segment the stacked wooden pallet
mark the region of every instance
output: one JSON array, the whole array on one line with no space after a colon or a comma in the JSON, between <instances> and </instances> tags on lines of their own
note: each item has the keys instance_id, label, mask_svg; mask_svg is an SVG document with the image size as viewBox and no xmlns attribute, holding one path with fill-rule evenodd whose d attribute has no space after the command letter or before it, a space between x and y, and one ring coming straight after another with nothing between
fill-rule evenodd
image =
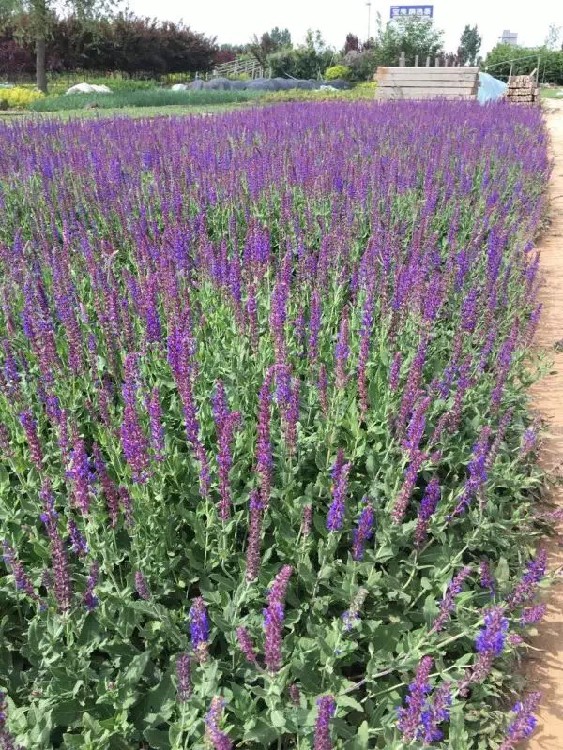
<instances>
[{"instance_id":1,"label":"stacked wooden pallet","mask_svg":"<svg viewBox=\"0 0 563 750\"><path fill-rule=\"evenodd\" d=\"M474 67L378 67L374 77L378 84L375 96L380 99L424 99L437 97L451 99L475 99L478 91L478 68Z\"/></svg>"},{"instance_id":2,"label":"stacked wooden pallet","mask_svg":"<svg viewBox=\"0 0 563 750\"><path fill-rule=\"evenodd\" d=\"M539 97L539 91L536 78L532 75L510 76L508 83L507 97L509 101L516 103L528 104L532 104L538 101Z\"/></svg>"}]
</instances>

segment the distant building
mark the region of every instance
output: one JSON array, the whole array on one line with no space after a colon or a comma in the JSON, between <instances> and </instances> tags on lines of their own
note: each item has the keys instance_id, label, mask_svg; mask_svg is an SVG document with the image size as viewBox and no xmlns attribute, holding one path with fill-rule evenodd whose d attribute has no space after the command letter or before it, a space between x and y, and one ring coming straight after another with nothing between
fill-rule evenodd
<instances>
[{"instance_id":1,"label":"distant building","mask_svg":"<svg viewBox=\"0 0 563 750\"><path fill-rule=\"evenodd\" d=\"M518 34L512 32L508 30L504 30L500 39L501 43L510 45L515 46L517 45Z\"/></svg>"}]
</instances>

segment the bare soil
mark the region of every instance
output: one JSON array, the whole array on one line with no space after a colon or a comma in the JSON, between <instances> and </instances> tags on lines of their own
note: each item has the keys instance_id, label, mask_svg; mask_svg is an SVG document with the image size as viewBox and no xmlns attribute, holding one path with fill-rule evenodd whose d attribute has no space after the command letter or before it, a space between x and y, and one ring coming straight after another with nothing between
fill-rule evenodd
<instances>
[{"instance_id":1,"label":"bare soil","mask_svg":"<svg viewBox=\"0 0 563 750\"><path fill-rule=\"evenodd\" d=\"M541 292L543 311L537 338L538 344L549 352L553 362L552 372L536 385L533 392L534 406L549 423L549 430L542 447L541 462L554 477L562 477L563 455L563 351L557 351L554 345L563 339L563 101L549 100L544 103L547 125L550 132L553 164L550 192L551 205L549 226L540 244L543 285ZM544 620L538 627L538 636L531 640L532 651L525 672L529 690L539 690L542 694L538 730L526 746L526 750L563 750L563 585L552 587L547 601L548 611ZM546 539L550 571L558 571L563 565L563 523L559 523L555 535ZM563 485L555 482L549 498L563 509Z\"/></svg>"}]
</instances>

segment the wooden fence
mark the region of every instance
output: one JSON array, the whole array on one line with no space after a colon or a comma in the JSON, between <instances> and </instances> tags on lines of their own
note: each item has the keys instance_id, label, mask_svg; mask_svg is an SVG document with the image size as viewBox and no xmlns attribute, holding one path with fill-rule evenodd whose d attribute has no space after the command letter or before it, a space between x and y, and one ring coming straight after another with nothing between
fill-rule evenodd
<instances>
[{"instance_id":1,"label":"wooden fence","mask_svg":"<svg viewBox=\"0 0 563 750\"><path fill-rule=\"evenodd\" d=\"M477 67L430 67L430 61L428 57L426 67L378 67L374 79L377 83L376 97L384 100L407 99L423 99L439 97L450 99L476 99L478 91L479 80Z\"/></svg>"}]
</instances>

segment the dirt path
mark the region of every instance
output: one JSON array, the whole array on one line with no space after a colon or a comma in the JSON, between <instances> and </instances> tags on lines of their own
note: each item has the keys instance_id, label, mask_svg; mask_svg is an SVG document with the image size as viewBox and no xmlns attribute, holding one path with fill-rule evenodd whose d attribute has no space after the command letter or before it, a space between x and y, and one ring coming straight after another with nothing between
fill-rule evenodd
<instances>
[{"instance_id":1,"label":"dirt path","mask_svg":"<svg viewBox=\"0 0 563 750\"><path fill-rule=\"evenodd\" d=\"M542 463L549 471L559 474L563 459L563 352L557 353L553 348L555 342L563 339L563 101L546 102L546 120L551 136L554 165L550 189L551 207L550 215L551 223L540 245L544 286L541 293L543 311L538 336L538 343L552 354L554 361L553 373L542 380L534 390L534 405L551 424L543 446ZM563 750L563 586L556 586L551 591L548 602L548 613L538 628L540 634L531 642L536 651L532 652L527 672L529 679L528 688L541 691L542 699L538 730L526 746L526 750ZM563 524L559 524L557 535L547 541L550 571L563 565ZM563 487L556 486L554 500L563 508Z\"/></svg>"}]
</instances>

